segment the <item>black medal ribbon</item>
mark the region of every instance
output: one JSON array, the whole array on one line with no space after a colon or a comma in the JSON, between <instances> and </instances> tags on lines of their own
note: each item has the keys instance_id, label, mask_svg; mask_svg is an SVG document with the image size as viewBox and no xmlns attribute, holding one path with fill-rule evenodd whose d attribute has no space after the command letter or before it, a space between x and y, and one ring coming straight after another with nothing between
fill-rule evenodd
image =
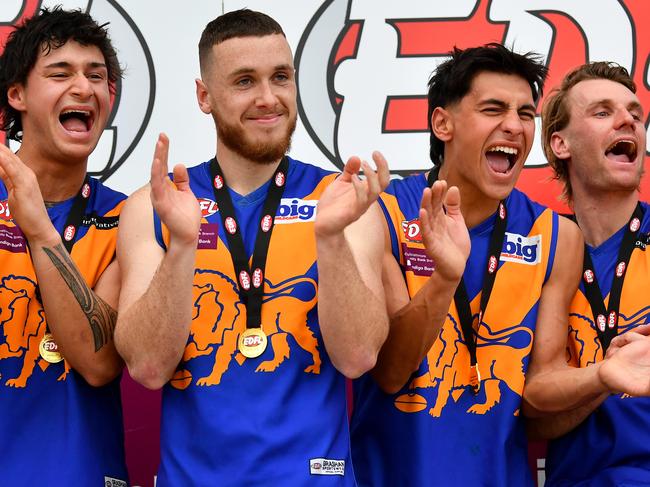
<instances>
[{"instance_id":1,"label":"black medal ribbon","mask_svg":"<svg viewBox=\"0 0 650 487\"><path fill-rule=\"evenodd\" d=\"M240 228L237 222L234 206L222 171L216 158L210 161L210 167L214 196L225 232L237 277L240 298L246 307L247 313L247 329L256 328L261 328L261 311L263 296L263 288L265 268L275 216L285 189L288 166L288 160L285 156L281 161L272 178L264 204L259 228L257 234L252 259L252 269L249 264Z\"/></svg>"},{"instance_id":2,"label":"black medal ribbon","mask_svg":"<svg viewBox=\"0 0 650 487\"><path fill-rule=\"evenodd\" d=\"M477 327L473 327L473 321L469 297L462 277L454 295L454 300L458 314L464 339L470 355L470 381L474 394L478 393L480 389L481 378L477 360L477 345L478 331L481 325L497 275L500 257L505 237L507 222L507 212L504 200L500 201L493 229L491 234L487 261L483 281ZM439 167L435 167L429 174L427 180L429 187L438 179Z\"/></svg>"},{"instance_id":3,"label":"black medal ribbon","mask_svg":"<svg viewBox=\"0 0 650 487\"><path fill-rule=\"evenodd\" d=\"M605 306L602 293L595 274L595 269L586 244L584 248L583 273L582 279L585 291L585 296L590 304L598 337L603 347L603 352L606 352L612 340L618 333L618 325L620 302L624 280L630 260L644 215L644 209L639 202L629 220L623 238L619 251L617 262L609 295L608 307Z\"/></svg>"}]
</instances>

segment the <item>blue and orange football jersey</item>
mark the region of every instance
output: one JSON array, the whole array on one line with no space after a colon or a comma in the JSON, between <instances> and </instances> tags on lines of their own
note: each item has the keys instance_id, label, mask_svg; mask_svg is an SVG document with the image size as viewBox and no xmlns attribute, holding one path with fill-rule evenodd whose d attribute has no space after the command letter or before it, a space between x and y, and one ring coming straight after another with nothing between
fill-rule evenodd
<instances>
[{"instance_id":1,"label":"blue and orange football jersey","mask_svg":"<svg viewBox=\"0 0 650 487\"><path fill-rule=\"evenodd\" d=\"M507 226L496 279L489 302L478 331L477 358L482 379L480 391L474 395L470 382L470 359L455 306L452 302L440 334L417 371L397 394L384 394L368 374L354 382L354 410L352 420L353 459L359 485L367 486L530 485L532 480L527 463L526 440L520 412L521 397L535 329L538 304L542 289L551 272L557 238L558 216L514 190L506 200ZM390 231L393 254L400 262L411 297L419 290L433 271L434 263L426 256L421 236L418 214L422 193L427 184L423 174L390 183L381 200ZM496 216L492 216L470 230L471 252L464 275L473 318L477 319L490 239Z\"/></svg>"},{"instance_id":2,"label":"blue and orange football jersey","mask_svg":"<svg viewBox=\"0 0 650 487\"><path fill-rule=\"evenodd\" d=\"M238 337L246 328L246 308L239 297L237 281L227 240L212 189L209 162L189 169L191 188L199 201L203 214L198 246L193 287L193 316L189 337L181 363L163 393L161 464L157 485L231 485L356 486L350 459L345 384L344 377L334 368L325 350L319 329L317 309L318 283L314 229L317 202L324 189L337 176L319 168L290 159L285 190L275 218L265 271L261 326L269 340L263 355L253 359L244 358L237 348ZM252 254L270 181L245 197L230 191L248 257ZM167 230L156 220L157 239L164 247L167 240Z\"/></svg>"},{"instance_id":3,"label":"blue and orange football jersey","mask_svg":"<svg viewBox=\"0 0 650 487\"><path fill-rule=\"evenodd\" d=\"M546 486L573 486L650 485L650 397L631 397L618 394L609 397L588 417L576 428L564 436L550 443L546 462L547 476ZM650 298L646 290L650 274L650 249L645 248L650 245L650 206L642 202L645 212L636 243L626 270L620 302L618 332L622 334L640 325L650 323ZM582 283L571 304L569 322L567 351L569 365L576 367L584 367L603 360L604 355L591 308L585 296L584 283ZM598 284L607 302L626 225L598 247L589 250Z\"/></svg>"},{"instance_id":4,"label":"blue and orange football jersey","mask_svg":"<svg viewBox=\"0 0 650 487\"><path fill-rule=\"evenodd\" d=\"M127 477L124 455L122 414L118 379L103 387L92 387L63 361L55 364L46 362L39 356L39 344L46 331L46 318L37 290L37 281L26 240L11 218L6 189L0 182L0 432L0 485L22 486L85 485L105 485L105 481L116 481L115 485L126 485ZM93 288L114 257L119 213L126 196L108 188L91 177L90 182L91 193L84 219L78 230L71 256L89 286ZM70 211L74 197L47 210L56 229L61 232Z\"/></svg>"}]
</instances>

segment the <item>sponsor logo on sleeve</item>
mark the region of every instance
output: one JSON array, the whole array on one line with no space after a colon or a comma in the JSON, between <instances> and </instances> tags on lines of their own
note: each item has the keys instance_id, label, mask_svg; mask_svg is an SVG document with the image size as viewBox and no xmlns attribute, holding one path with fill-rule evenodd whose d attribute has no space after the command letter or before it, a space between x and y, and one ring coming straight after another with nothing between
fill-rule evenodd
<instances>
[{"instance_id":1,"label":"sponsor logo on sleeve","mask_svg":"<svg viewBox=\"0 0 650 487\"><path fill-rule=\"evenodd\" d=\"M541 263L542 249L542 235L534 235L529 237L513 233L506 232L505 238L500 258L501 261L512 262L530 265L535 265Z\"/></svg>"},{"instance_id":2,"label":"sponsor logo on sleeve","mask_svg":"<svg viewBox=\"0 0 650 487\"><path fill-rule=\"evenodd\" d=\"M401 225L404 233L405 239L410 242L417 243L422 243L422 237L419 218L407 221L402 221Z\"/></svg>"},{"instance_id":3,"label":"sponsor logo on sleeve","mask_svg":"<svg viewBox=\"0 0 650 487\"><path fill-rule=\"evenodd\" d=\"M336 475L345 476L345 460L336 460L321 458L310 459L310 473L313 475Z\"/></svg>"},{"instance_id":4,"label":"sponsor logo on sleeve","mask_svg":"<svg viewBox=\"0 0 650 487\"><path fill-rule=\"evenodd\" d=\"M210 199L206 198L197 198L202 215L202 217L206 218L212 215L218 211L218 204L214 201Z\"/></svg>"},{"instance_id":5,"label":"sponsor logo on sleeve","mask_svg":"<svg viewBox=\"0 0 650 487\"><path fill-rule=\"evenodd\" d=\"M294 198L282 198L275 217L275 224L286 224L312 222L315 220L316 213L316 209L318 202L317 200L306 200Z\"/></svg>"}]
</instances>

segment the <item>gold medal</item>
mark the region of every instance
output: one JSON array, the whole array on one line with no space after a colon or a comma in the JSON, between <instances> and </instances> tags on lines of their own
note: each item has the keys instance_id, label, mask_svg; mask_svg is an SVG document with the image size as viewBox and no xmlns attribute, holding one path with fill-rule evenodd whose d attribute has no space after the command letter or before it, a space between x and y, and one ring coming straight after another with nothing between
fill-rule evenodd
<instances>
[{"instance_id":1,"label":"gold medal","mask_svg":"<svg viewBox=\"0 0 650 487\"><path fill-rule=\"evenodd\" d=\"M260 356L264 351L267 345L267 337L260 327L258 328L248 328L240 334L238 342L238 350L247 358L255 358Z\"/></svg>"},{"instance_id":2,"label":"gold medal","mask_svg":"<svg viewBox=\"0 0 650 487\"><path fill-rule=\"evenodd\" d=\"M480 371L477 364L470 366L470 384L472 387L474 394L478 394L480 390L481 384L481 378Z\"/></svg>"},{"instance_id":3,"label":"gold medal","mask_svg":"<svg viewBox=\"0 0 650 487\"><path fill-rule=\"evenodd\" d=\"M41 357L46 361L53 364L56 363L61 362L63 359L62 355L59 353L57 345L53 338L52 334L46 333L41 340L39 346L39 352Z\"/></svg>"}]
</instances>

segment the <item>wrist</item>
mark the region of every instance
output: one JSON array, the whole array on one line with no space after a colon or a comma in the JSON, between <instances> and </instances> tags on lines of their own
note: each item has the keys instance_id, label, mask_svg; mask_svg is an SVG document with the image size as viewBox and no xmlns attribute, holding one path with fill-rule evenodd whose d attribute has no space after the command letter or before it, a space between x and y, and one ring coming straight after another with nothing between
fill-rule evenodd
<instances>
[{"instance_id":1,"label":"wrist","mask_svg":"<svg viewBox=\"0 0 650 487\"><path fill-rule=\"evenodd\" d=\"M63 242L60 235L56 230L53 225L49 225L49 228L45 228L32 232L27 233L21 228L29 244L33 249L42 248L51 248Z\"/></svg>"}]
</instances>

